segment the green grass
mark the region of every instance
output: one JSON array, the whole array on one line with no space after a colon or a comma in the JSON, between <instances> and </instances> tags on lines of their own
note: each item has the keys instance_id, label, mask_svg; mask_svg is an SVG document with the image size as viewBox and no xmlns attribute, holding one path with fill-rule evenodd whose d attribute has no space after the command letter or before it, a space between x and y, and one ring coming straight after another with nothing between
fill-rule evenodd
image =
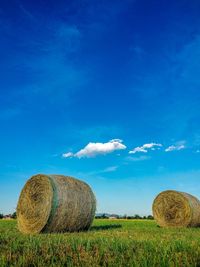
<instances>
[{"instance_id":1,"label":"green grass","mask_svg":"<svg viewBox=\"0 0 200 267\"><path fill-rule=\"evenodd\" d=\"M90 266L121 266L125 267L132 266L146 266L150 267L155 266L175 266L179 267L186 266L200 266L200 229L179 229L165 229L157 227L155 221L141 220L95 220L92 229L88 232L56 234L24 235L18 232L16 225L16 221L6 221L0 220L0 267L7 266L81 266L85 267Z\"/></svg>"}]
</instances>

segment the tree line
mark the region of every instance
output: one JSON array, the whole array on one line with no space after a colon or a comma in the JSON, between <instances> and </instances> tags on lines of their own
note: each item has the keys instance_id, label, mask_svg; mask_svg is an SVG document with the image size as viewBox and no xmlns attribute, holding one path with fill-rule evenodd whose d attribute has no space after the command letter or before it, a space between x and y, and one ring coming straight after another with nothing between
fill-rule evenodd
<instances>
[{"instance_id":1,"label":"tree line","mask_svg":"<svg viewBox=\"0 0 200 267\"><path fill-rule=\"evenodd\" d=\"M101 214L96 214L95 218L98 219L106 219L110 218L123 219L145 219L152 220L154 219L152 215L142 216L141 216L137 214L133 215L134 216L122 215L124 216L113 214L108 214L105 213ZM1 213L0 214L0 219L6 218L10 218L15 219L17 218L17 215L15 211L14 213L6 215L5 215Z\"/></svg>"},{"instance_id":2,"label":"tree line","mask_svg":"<svg viewBox=\"0 0 200 267\"><path fill-rule=\"evenodd\" d=\"M15 211L14 213L6 215L5 215L2 213L0 213L0 219L9 218L16 219L17 216Z\"/></svg>"},{"instance_id":3,"label":"tree line","mask_svg":"<svg viewBox=\"0 0 200 267\"><path fill-rule=\"evenodd\" d=\"M110 214L102 213L104 214L99 214L94 217L97 219L106 219L110 218L123 219L145 219L152 220L155 218L151 215L143 216L141 216L137 214L133 215L134 216L122 215L124 216L114 214Z\"/></svg>"}]
</instances>

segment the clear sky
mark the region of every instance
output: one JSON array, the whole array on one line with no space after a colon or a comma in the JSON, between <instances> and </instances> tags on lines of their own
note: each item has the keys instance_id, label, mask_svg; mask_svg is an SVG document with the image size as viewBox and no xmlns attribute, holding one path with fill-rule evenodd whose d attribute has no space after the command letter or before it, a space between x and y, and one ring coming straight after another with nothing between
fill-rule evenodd
<instances>
[{"instance_id":1,"label":"clear sky","mask_svg":"<svg viewBox=\"0 0 200 267\"><path fill-rule=\"evenodd\" d=\"M75 0L71 1L63 0L0 0L0 151L0 212L7 213L14 211L20 191L28 178L37 173L70 175L86 181L94 190L98 203L97 212L105 212L123 214L150 214L153 199L161 190L172 189L188 192L200 198L200 0Z\"/></svg>"}]
</instances>

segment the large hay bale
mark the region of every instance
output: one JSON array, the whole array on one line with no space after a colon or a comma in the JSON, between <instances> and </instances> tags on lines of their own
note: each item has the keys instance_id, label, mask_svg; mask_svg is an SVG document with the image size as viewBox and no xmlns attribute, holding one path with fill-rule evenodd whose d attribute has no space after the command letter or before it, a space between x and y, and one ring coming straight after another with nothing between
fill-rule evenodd
<instances>
[{"instance_id":1,"label":"large hay bale","mask_svg":"<svg viewBox=\"0 0 200 267\"><path fill-rule=\"evenodd\" d=\"M168 190L160 193L155 199L153 203L153 215L158 224L162 227L195 227L200 226L200 201L195 197L187 193L172 190Z\"/></svg>"},{"instance_id":2,"label":"large hay bale","mask_svg":"<svg viewBox=\"0 0 200 267\"><path fill-rule=\"evenodd\" d=\"M96 207L96 202L95 197L90 187L85 183L74 178L58 175L48 175L38 174L29 179L25 185L20 195L17 207L17 213L18 227L21 232L26 233L54 232L75 231L85 230L89 229L94 218Z\"/></svg>"}]
</instances>

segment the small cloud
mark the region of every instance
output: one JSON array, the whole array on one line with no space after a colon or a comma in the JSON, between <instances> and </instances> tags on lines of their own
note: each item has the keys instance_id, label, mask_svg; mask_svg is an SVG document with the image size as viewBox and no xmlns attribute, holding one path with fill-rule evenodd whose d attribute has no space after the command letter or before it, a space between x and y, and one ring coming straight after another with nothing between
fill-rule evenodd
<instances>
[{"instance_id":1,"label":"small cloud","mask_svg":"<svg viewBox=\"0 0 200 267\"><path fill-rule=\"evenodd\" d=\"M63 157L68 158L66 157L70 157L85 158L83 157L89 158L94 157L98 155L103 155L114 152L114 151L118 150L122 150L126 149L126 146L121 142L124 142L120 139L113 139L106 143L93 143L91 142L82 149L76 153L74 154L71 152L70 152L63 154Z\"/></svg>"},{"instance_id":2,"label":"small cloud","mask_svg":"<svg viewBox=\"0 0 200 267\"><path fill-rule=\"evenodd\" d=\"M185 141L182 141L178 142L174 145L172 145L165 149L165 152L178 151L186 148L185 145Z\"/></svg>"},{"instance_id":3,"label":"small cloud","mask_svg":"<svg viewBox=\"0 0 200 267\"><path fill-rule=\"evenodd\" d=\"M170 146L164 150L167 152L176 151L177 150L181 150L185 148L185 147L186 146L182 145L177 146L174 145Z\"/></svg>"},{"instance_id":4,"label":"small cloud","mask_svg":"<svg viewBox=\"0 0 200 267\"><path fill-rule=\"evenodd\" d=\"M150 159L150 157L149 156L145 156L133 157L130 156L126 158L128 161L138 162L139 161L144 161Z\"/></svg>"},{"instance_id":5,"label":"small cloud","mask_svg":"<svg viewBox=\"0 0 200 267\"><path fill-rule=\"evenodd\" d=\"M150 144L145 144L140 147L135 147L133 150L129 151L129 154L134 154L138 152L147 153L149 149L150 150L155 150L160 148L161 146L162 148L162 144L154 143L148 143Z\"/></svg>"},{"instance_id":6,"label":"small cloud","mask_svg":"<svg viewBox=\"0 0 200 267\"><path fill-rule=\"evenodd\" d=\"M197 151L196 149L196 153L200 153L200 152L199 148Z\"/></svg>"},{"instance_id":7,"label":"small cloud","mask_svg":"<svg viewBox=\"0 0 200 267\"><path fill-rule=\"evenodd\" d=\"M138 152L148 153L147 152L147 150L142 147L137 147L132 150L128 152L130 153L128 154L134 154Z\"/></svg>"},{"instance_id":8,"label":"small cloud","mask_svg":"<svg viewBox=\"0 0 200 267\"><path fill-rule=\"evenodd\" d=\"M73 153L71 152L66 153L62 154L62 157L66 158L71 157L73 157Z\"/></svg>"}]
</instances>

